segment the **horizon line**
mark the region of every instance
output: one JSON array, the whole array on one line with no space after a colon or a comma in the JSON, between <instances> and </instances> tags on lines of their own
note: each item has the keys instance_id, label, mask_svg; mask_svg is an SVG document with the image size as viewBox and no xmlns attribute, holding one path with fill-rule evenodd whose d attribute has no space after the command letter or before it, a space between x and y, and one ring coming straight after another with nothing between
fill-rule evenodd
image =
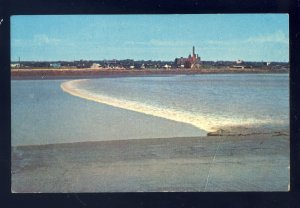
<instances>
[{"instance_id":1,"label":"horizon line","mask_svg":"<svg viewBox=\"0 0 300 208\"><path fill-rule=\"evenodd\" d=\"M12 63L13 62L66 62L85 61L113 61L111 60L118 61L123 61L127 60L138 61L155 61L170 62L174 62L175 58L174 60L164 60L140 59L136 59L126 58L124 59L97 59L99 60L93 59L84 59L66 60L19 60L13 60L9 61ZM291 62L289 60L287 61L263 60L257 61L259 60L251 60L247 61L242 59L237 59L235 60L201 60L201 62L235 62L239 60L243 61L244 63L247 62L276 62L287 63Z\"/></svg>"}]
</instances>

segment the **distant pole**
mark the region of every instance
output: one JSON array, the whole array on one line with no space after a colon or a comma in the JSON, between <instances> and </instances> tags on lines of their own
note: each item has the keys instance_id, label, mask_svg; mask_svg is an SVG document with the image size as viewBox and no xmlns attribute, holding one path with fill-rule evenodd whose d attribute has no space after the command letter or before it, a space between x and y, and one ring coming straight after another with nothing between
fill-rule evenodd
<instances>
[{"instance_id":1,"label":"distant pole","mask_svg":"<svg viewBox=\"0 0 300 208\"><path fill-rule=\"evenodd\" d=\"M193 57L195 54L195 47L193 45Z\"/></svg>"},{"instance_id":2,"label":"distant pole","mask_svg":"<svg viewBox=\"0 0 300 208\"><path fill-rule=\"evenodd\" d=\"M19 59L19 69L21 67L20 60L20 56Z\"/></svg>"}]
</instances>

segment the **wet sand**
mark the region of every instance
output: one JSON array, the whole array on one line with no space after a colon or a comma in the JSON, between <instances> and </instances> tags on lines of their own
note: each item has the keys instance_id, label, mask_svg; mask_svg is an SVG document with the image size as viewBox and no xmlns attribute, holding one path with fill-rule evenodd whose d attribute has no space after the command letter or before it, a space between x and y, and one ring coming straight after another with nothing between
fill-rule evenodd
<instances>
[{"instance_id":1,"label":"wet sand","mask_svg":"<svg viewBox=\"0 0 300 208\"><path fill-rule=\"evenodd\" d=\"M289 135L281 132L265 134L250 134L243 136L234 135L198 137L151 139L106 141L26 146L18 146L12 147L12 192L133 192L144 191L148 192L173 191L209 191L288 191L289 177Z\"/></svg>"}]
</instances>

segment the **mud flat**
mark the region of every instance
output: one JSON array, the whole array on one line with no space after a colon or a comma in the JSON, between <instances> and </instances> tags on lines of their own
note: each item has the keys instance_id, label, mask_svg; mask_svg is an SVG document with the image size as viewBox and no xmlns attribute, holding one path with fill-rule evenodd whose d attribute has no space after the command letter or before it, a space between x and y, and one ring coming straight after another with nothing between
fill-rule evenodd
<instances>
[{"instance_id":1,"label":"mud flat","mask_svg":"<svg viewBox=\"0 0 300 208\"><path fill-rule=\"evenodd\" d=\"M199 137L127 140L70 143L29 146L12 146L12 192L129 192L194 191L288 191L289 179L289 135L281 132L265 134L250 134L242 136L232 135Z\"/></svg>"}]
</instances>

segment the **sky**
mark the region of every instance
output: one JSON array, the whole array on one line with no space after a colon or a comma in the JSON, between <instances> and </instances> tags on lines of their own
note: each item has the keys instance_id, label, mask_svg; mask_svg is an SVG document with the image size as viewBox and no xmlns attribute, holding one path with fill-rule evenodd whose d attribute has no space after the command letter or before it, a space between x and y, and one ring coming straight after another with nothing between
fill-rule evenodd
<instances>
[{"instance_id":1,"label":"sky","mask_svg":"<svg viewBox=\"0 0 300 208\"><path fill-rule=\"evenodd\" d=\"M20 61L60 61L117 59L152 60L159 60L172 61L177 57L187 57L192 51L192 46L195 46L195 50L203 61L234 61L239 59L246 61L276 61L289 62L289 19L288 14L186 14L182 15L25 15L11 16L11 61L17 61L20 56Z\"/></svg>"}]
</instances>

